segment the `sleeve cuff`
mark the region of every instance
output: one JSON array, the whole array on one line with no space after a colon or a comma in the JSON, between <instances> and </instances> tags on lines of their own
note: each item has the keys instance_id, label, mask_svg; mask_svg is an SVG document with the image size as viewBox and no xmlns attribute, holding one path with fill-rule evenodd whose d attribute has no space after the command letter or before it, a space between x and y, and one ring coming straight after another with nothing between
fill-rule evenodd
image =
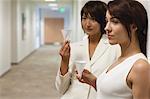
<instances>
[{"instance_id":1,"label":"sleeve cuff","mask_svg":"<svg viewBox=\"0 0 150 99\"><path fill-rule=\"evenodd\" d=\"M61 80L66 79L64 78L69 79L70 79L71 75L72 74L68 71L65 75L61 75L60 69L59 71L59 76Z\"/></svg>"}]
</instances>

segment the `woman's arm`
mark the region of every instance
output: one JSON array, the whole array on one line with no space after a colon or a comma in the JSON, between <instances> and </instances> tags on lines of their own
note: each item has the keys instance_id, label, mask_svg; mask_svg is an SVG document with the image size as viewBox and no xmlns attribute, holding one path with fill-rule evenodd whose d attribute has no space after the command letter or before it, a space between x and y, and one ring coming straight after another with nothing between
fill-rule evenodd
<instances>
[{"instance_id":1,"label":"woman's arm","mask_svg":"<svg viewBox=\"0 0 150 99\"><path fill-rule=\"evenodd\" d=\"M70 42L68 41L66 41L62 47L59 53L62 59L61 62L60 71L62 76L63 75L64 76L68 71L69 68L68 68L70 56Z\"/></svg>"},{"instance_id":2,"label":"woman's arm","mask_svg":"<svg viewBox=\"0 0 150 99\"><path fill-rule=\"evenodd\" d=\"M57 74L55 84L58 91L62 94L64 94L69 87L70 86L70 82L71 74L67 71L69 70L69 66L70 52L70 44L67 40L63 45L61 49L60 50L59 54L60 54L62 61L61 59L61 64Z\"/></svg>"},{"instance_id":3,"label":"woman's arm","mask_svg":"<svg viewBox=\"0 0 150 99\"><path fill-rule=\"evenodd\" d=\"M97 80L96 76L95 76L90 72L87 70L85 68L82 74L82 77L81 78L77 76L78 80L83 83L85 83L93 87L94 88L96 89L94 90L98 90L96 88L96 80Z\"/></svg>"},{"instance_id":4,"label":"woman's arm","mask_svg":"<svg viewBox=\"0 0 150 99\"><path fill-rule=\"evenodd\" d=\"M131 86L133 95L133 99L150 99L150 64L146 61L144 60L140 60L136 62L133 67L128 77L131 81L132 86L131 84ZM128 82L128 79L127 80Z\"/></svg>"}]
</instances>

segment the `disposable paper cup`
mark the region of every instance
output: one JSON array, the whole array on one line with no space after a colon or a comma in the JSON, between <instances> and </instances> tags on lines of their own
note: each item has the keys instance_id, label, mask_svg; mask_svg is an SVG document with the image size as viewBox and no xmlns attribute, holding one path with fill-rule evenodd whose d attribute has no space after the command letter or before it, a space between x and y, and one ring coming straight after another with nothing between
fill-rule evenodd
<instances>
[{"instance_id":1,"label":"disposable paper cup","mask_svg":"<svg viewBox=\"0 0 150 99\"><path fill-rule=\"evenodd\" d=\"M75 65L79 76L80 78L82 75L82 73L84 69L85 64L86 66L86 61L75 61Z\"/></svg>"},{"instance_id":2,"label":"disposable paper cup","mask_svg":"<svg viewBox=\"0 0 150 99\"><path fill-rule=\"evenodd\" d=\"M71 40L70 35L71 37L71 30L66 30L62 29L61 32L63 36L64 41L68 41L66 40L70 41Z\"/></svg>"}]
</instances>

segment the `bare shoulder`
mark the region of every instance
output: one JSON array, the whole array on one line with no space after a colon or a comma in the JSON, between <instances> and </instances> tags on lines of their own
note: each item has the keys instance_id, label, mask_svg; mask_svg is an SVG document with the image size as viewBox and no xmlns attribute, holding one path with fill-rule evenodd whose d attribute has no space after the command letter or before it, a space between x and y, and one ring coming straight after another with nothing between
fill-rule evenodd
<instances>
[{"instance_id":1,"label":"bare shoulder","mask_svg":"<svg viewBox=\"0 0 150 99\"><path fill-rule=\"evenodd\" d=\"M147 60L143 59L140 59L138 60L134 63L133 68L134 72L140 73L147 72L145 71L150 72L150 65Z\"/></svg>"},{"instance_id":2,"label":"bare shoulder","mask_svg":"<svg viewBox=\"0 0 150 99\"><path fill-rule=\"evenodd\" d=\"M131 81L131 87L134 92L134 96L139 97L137 96L145 97L143 96L148 97L149 97L150 87L150 65L147 60L141 59L137 60L134 64L133 67L129 76L130 76L129 83L129 85ZM139 98L142 99L150 99L148 98Z\"/></svg>"},{"instance_id":3,"label":"bare shoulder","mask_svg":"<svg viewBox=\"0 0 150 99\"><path fill-rule=\"evenodd\" d=\"M131 71L131 75L130 75L132 79L133 83L134 81L137 82L146 81L145 84L146 82L149 83L150 82L149 78L150 80L150 65L147 60L141 59L140 59L135 62Z\"/></svg>"}]
</instances>

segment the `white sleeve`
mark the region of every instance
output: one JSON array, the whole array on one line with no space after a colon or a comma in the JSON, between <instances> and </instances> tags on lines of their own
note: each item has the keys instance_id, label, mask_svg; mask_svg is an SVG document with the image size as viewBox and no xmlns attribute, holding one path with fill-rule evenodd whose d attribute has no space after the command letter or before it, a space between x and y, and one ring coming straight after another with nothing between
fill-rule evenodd
<instances>
[{"instance_id":1,"label":"white sleeve","mask_svg":"<svg viewBox=\"0 0 150 99\"><path fill-rule=\"evenodd\" d=\"M69 71L63 76L61 75L60 70L61 69L59 69L57 74L55 84L56 88L59 92L60 94L64 94L66 92L70 85L71 79L70 81L71 77L71 73Z\"/></svg>"},{"instance_id":2,"label":"white sleeve","mask_svg":"<svg viewBox=\"0 0 150 99\"><path fill-rule=\"evenodd\" d=\"M60 72L60 67L57 73L55 84L56 88L59 92L61 94L65 94L65 93L68 89L71 83L71 80L73 68L73 63L74 53L71 49L71 54L69 62L69 68L67 73L63 76L62 76ZM71 47L72 49L72 44Z\"/></svg>"}]
</instances>

